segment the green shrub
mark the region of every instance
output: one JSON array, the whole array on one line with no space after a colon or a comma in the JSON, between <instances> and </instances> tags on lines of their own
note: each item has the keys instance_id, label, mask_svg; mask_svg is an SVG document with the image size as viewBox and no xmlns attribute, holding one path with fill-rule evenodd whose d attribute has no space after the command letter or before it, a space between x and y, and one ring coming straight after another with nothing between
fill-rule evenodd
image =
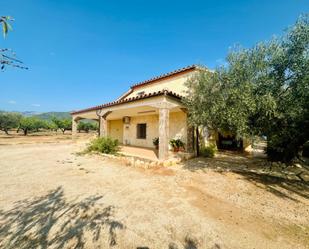
<instances>
[{"instance_id":1,"label":"green shrub","mask_svg":"<svg viewBox=\"0 0 309 249\"><path fill-rule=\"evenodd\" d=\"M153 144L157 149L159 145L159 138L157 137L153 139Z\"/></svg>"},{"instance_id":2,"label":"green shrub","mask_svg":"<svg viewBox=\"0 0 309 249\"><path fill-rule=\"evenodd\" d=\"M119 150L119 143L117 139L116 140L109 137L102 137L92 140L87 149L88 152L93 151L108 154L116 154Z\"/></svg>"},{"instance_id":3,"label":"green shrub","mask_svg":"<svg viewBox=\"0 0 309 249\"><path fill-rule=\"evenodd\" d=\"M179 139L171 139L169 143L170 143L170 144L174 149L179 150L180 148L184 148L185 145L184 142L183 142Z\"/></svg>"},{"instance_id":4,"label":"green shrub","mask_svg":"<svg viewBox=\"0 0 309 249\"><path fill-rule=\"evenodd\" d=\"M217 149L216 145L212 144L208 145L210 146L203 146L200 150L200 155L204 157L208 157L213 158L217 151Z\"/></svg>"}]
</instances>

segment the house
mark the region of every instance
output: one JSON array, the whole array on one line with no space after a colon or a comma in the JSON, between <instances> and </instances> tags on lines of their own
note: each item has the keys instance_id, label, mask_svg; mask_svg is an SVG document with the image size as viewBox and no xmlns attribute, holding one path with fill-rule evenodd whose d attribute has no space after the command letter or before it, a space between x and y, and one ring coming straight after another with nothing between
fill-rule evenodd
<instances>
[{"instance_id":1,"label":"house","mask_svg":"<svg viewBox=\"0 0 309 249\"><path fill-rule=\"evenodd\" d=\"M100 129L100 136L109 136L118 140L121 144L150 148L154 148L153 139L159 138L159 151L158 156L160 160L168 159L169 153L169 141L173 138L178 138L185 142L185 151L192 151L190 139L190 135L191 129L188 128L187 115L186 111L180 99L184 96L186 89L185 82L202 68L198 66L192 65L139 83L134 85L124 94L117 99L115 101L77 111L72 112L72 133L76 134L78 121L82 119L99 119Z\"/></svg>"},{"instance_id":2,"label":"house","mask_svg":"<svg viewBox=\"0 0 309 249\"><path fill-rule=\"evenodd\" d=\"M117 140L122 144L128 146L135 146L147 148L154 148L153 140L159 137L158 159L163 160L168 159L170 153L169 142L172 139L181 139L185 146L185 151L189 153L194 153L194 139L193 128L188 125L188 121L187 112L181 100L186 93L186 81L200 71L206 69L196 65L192 65L187 67L144 81L134 85L124 94L117 99L115 101L77 111L72 112L72 133L76 135L77 129L78 121L82 119L88 119L99 120L100 136L109 136Z\"/></svg>"}]
</instances>

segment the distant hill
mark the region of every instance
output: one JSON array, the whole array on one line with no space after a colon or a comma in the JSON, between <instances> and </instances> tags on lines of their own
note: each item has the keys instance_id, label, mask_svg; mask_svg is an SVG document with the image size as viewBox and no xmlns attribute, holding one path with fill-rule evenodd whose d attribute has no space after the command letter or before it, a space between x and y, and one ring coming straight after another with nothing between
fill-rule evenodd
<instances>
[{"instance_id":1,"label":"distant hill","mask_svg":"<svg viewBox=\"0 0 309 249\"><path fill-rule=\"evenodd\" d=\"M71 117L70 113L68 112L45 112L47 113L43 113L32 115L33 116L34 116L40 119L45 120L50 120L54 117L62 119L66 118L70 119Z\"/></svg>"},{"instance_id":2,"label":"distant hill","mask_svg":"<svg viewBox=\"0 0 309 249\"><path fill-rule=\"evenodd\" d=\"M19 113L23 115L25 117L36 117L40 119L49 121L50 120L54 117L61 119L67 118L70 119L71 117L70 112L46 112L44 113L32 111L25 111L23 112L16 112L14 113ZM0 113L7 112L5 111L4 111L0 110Z\"/></svg>"},{"instance_id":3,"label":"distant hill","mask_svg":"<svg viewBox=\"0 0 309 249\"><path fill-rule=\"evenodd\" d=\"M21 113L23 116L28 117L35 116L41 114L42 114L42 112L32 111L25 111L21 112L18 113Z\"/></svg>"}]
</instances>

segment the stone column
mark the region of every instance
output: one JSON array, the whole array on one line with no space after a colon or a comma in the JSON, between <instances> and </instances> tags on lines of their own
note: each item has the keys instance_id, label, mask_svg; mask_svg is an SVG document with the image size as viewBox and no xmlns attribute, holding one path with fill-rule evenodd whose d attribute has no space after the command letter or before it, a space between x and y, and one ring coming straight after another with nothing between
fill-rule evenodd
<instances>
[{"instance_id":1,"label":"stone column","mask_svg":"<svg viewBox=\"0 0 309 249\"><path fill-rule=\"evenodd\" d=\"M107 122L106 117L102 116L104 117L100 116L100 121L99 119L100 124L100 128L99 135L101 137L107 136Z\"/></svg>"},{"instance_id":2,"label":"stone column","mask_svg":"<svg viewBox=\"0 0 309 249\"><path fill-rule=\"evenodd\" d=\"M77 119L74 117L72 117L72 135L77 135L77 129L78 123L78 119Z\"/></svg>"},{"instance_id":3,"label":"stone column","mask_svg":"<svg viewBox=\"0 0 309 249\"><path fill-rule=\"evenodd\" d=\"M160 108L159 111L159 160L164 160L168 159L168 155L169 153L168 149L169 137L169 109L167 108Z\"/></svg>"}]
</instances>

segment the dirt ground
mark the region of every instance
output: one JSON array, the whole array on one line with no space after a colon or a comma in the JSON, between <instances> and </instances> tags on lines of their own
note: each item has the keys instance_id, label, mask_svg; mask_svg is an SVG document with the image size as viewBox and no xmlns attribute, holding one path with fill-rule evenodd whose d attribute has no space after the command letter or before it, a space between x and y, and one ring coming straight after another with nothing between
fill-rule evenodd
<instances>
[{"instance_id":1,"label":"dirt ground","mask_svg":"<svg viewBox=\"0 0 309 249\"><path fill-rule=\"evenodd\" d=\"M0 134L0 248L73 248L172 249L272 248L309 248L309 190L305 183L279 180L272 177L263 177L255 173L245 172L230 172L234 160L240 164L249 159L239 156L223 154L213 159L195 159L179 166L167 168L143 169L123 166L116 160L108 159L98 155L81 155L75 154L83 149L89 136L83 136L78 139L72 139L70 135L32 136L26 138L15 135L9 138Z\"/></svg>"}]
</instances>

